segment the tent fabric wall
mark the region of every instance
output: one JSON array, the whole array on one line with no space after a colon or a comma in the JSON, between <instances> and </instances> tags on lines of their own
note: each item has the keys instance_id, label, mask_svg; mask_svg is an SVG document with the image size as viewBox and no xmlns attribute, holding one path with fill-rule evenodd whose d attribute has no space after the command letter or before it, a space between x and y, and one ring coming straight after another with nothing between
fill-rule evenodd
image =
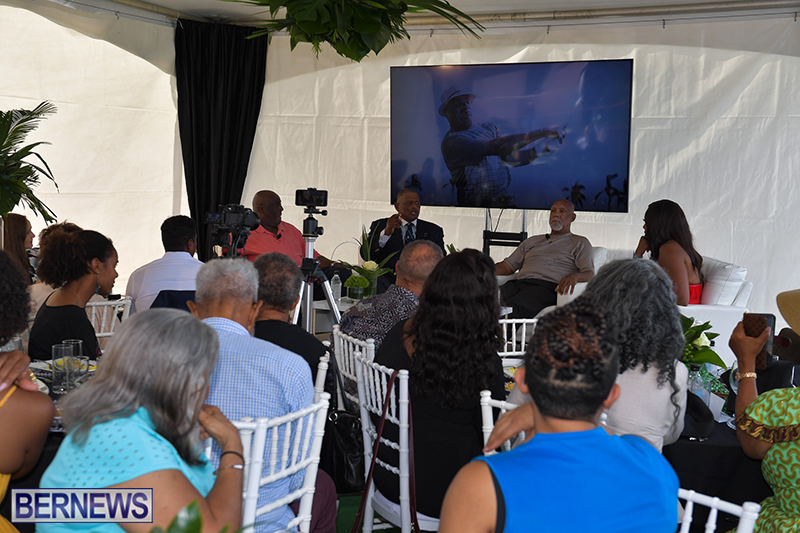
<instances>
[{"instance_id":1,"label":"tent fabric wall","mask_svg":"<svg viewBox=\"0 0 800 533\"><path fill-rule=\"evenodd\" d=\"M58 192L48 180L37 188L37 195L54 210L60 221L68 220L86 228L98 230L112 239L119 253L120 261L115 291L124 292L129 274L140 265L162 256L159 228L165 218L175 213L188 213L177 129L177 121L172 78L151 64L103 40L92 39L22 9L0 6L0 109L31 108L46 99L56 104L58 112L45 120L29 137L29 142L48 141L37 149L48 163L59 186ZM46 226L40 216L19 209L27 216L36 234Z\"/></svg>"},{"instance_id":2,"label":"tent fabric wall","mask_svg":"<svg viewBox=\"0 0 800 533\"><path fill-rule=\"evenodd\" d=\"M800 157L794 148L800 128L800 101L794 92L800 78L800 27L790 15L784 18L745 18L738 20L653 23L572 27L530 28L503 35L491 34L477 40L440 30L389 46L378 56L353 64L325 49L317 60L308 46L300 45L290 54L288 37L275 36L268 54L267 79L243 200L247 206L258 189L273 189L284 198L284 219L300 226L303 210L289 205L295 188L315 187L330 190L329 216L319 219L326 233L316 241L317 249L326 256L353 261L358 255L352 238L358 235L362 225L392 212L389 196L389 67L395 65L444 64L622 58L634 58L634 97L632 123L630 209L628 214L579 213L573 230L612 250L612 255L629 257L641 234L642 216L649 202L668 197L680 203L688 216L700 254L746 266L754 286L750 309L778 314L774 295L800 286L800 274L794 267L800 257L793 242L800 217L794 207L800 200L797 179ZM480 249L485 211L478 209L423 207L422 217L444 226L446 242ZM506 211L498 223L499 230L519 231L520 212ZM531 213L528 233L546 231L545 212ZM41 136L61 145L72 145L70 136L45 135ZM169 171L162 173L163 183L181 195ZM7 32L6 12L0 12L0 36ZM0 106L9 107L6 87L0 88ZM167 209L151 216L158 222L174 212ZM511 250L493 249L494 259L503 258ZM110 69L105 76L125 78L128 74ZM171 138L174 154L180 151L174 136L164 134L161 139ZM1 55L0 66L7 73L8 54ZM61 217L71 218L70 209L56 209ZM143 257L122 275L152 257ZM123 238L135 228L126 228L116 239ZM20 57L32 52L20 49Z\"/></svg>"}]
</instances>

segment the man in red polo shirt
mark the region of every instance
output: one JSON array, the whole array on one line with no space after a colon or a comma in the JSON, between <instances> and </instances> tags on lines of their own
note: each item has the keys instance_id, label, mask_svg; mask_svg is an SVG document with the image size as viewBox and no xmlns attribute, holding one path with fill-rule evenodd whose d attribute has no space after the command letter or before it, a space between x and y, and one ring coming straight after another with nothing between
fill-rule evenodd
<instances>
[{"instance_id":1,"label":"man in red polo shirt","mask_svg":"<svg viewBox=\"0 0 800 533\"><path fill-rule=\"evenodd\" d=\"M252 262L261 254L272 252L278 252L290 257L300 266L305 255L305 243L301 231L291 224L281 220L282 209L281 198L274 191L262 190L255 194L253 201L253 210L260 219L260 226L251 231L244 249L245 257ZM332 267L332 262L315 251L314 257L320 257L320 268Z\"/></svg>"}]
</instances>

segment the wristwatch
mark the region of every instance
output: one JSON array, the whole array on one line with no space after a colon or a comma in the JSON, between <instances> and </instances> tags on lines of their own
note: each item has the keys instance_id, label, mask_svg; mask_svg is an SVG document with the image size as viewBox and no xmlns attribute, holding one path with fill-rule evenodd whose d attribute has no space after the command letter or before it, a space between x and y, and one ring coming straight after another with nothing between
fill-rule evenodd
<instances>
[{"instance_id":1,"label":"wristwatch","mask_svg":"<svg viewBox=\"0 0 800 533\"><path fill-rule=\"evenodd\" d=\"M741 381L741 379L748 378L757 378L757 373L753 372L746 372L742 373L737 371L735 376L737 381Z\"/></svg>"}]
</instances>

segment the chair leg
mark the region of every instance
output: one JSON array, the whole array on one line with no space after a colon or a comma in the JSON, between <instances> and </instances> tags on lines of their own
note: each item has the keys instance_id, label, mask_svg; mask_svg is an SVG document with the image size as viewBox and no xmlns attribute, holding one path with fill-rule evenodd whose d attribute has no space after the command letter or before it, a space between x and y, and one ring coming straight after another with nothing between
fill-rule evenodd
<instances>
[{"instance_id":1,"label":"chair leg","mask_svg":"<svg viewBox=\"0 0 800 533\"><path fill-rule=\"evenodd\" d=\"M372 504L374 493L374 483L371 483L368 489L368 495L366 503L365 508L362 525L362 533L372 533L373 529L374 515L374 510Z\"/></svg>"}]
</instances>

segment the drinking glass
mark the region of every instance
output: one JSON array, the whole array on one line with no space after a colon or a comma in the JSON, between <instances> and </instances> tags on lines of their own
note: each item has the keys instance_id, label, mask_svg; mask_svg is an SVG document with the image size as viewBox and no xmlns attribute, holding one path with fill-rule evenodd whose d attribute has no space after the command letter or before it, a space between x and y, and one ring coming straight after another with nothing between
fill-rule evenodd
<instances>
[{"instance_id":1,"label":"drinking glass","mask_svg":"<svg viewBox=\"0 0 800 533\"><path fill-rule=\"evenodd\" d=\"M59 343L52 346L52 354L51 365L53 373L53 385L52 392L56 395L64 395L72 388L70 382L69 376L72 365L70 359L72 358L74 347L70 344Z\"/></svg>"},{"instance_id":2,"label":"drinking glass","mask_svg":"<svg viewBox=\"0 0 800 533\"><path fill-rule=\"evenodd\" d=\"M72 356L79 357L83 356L83 351L82 349L83 343L81 339L65 339L61 343L70 345L73 347L73 351Z\"/></svg>"}]
</instances>

